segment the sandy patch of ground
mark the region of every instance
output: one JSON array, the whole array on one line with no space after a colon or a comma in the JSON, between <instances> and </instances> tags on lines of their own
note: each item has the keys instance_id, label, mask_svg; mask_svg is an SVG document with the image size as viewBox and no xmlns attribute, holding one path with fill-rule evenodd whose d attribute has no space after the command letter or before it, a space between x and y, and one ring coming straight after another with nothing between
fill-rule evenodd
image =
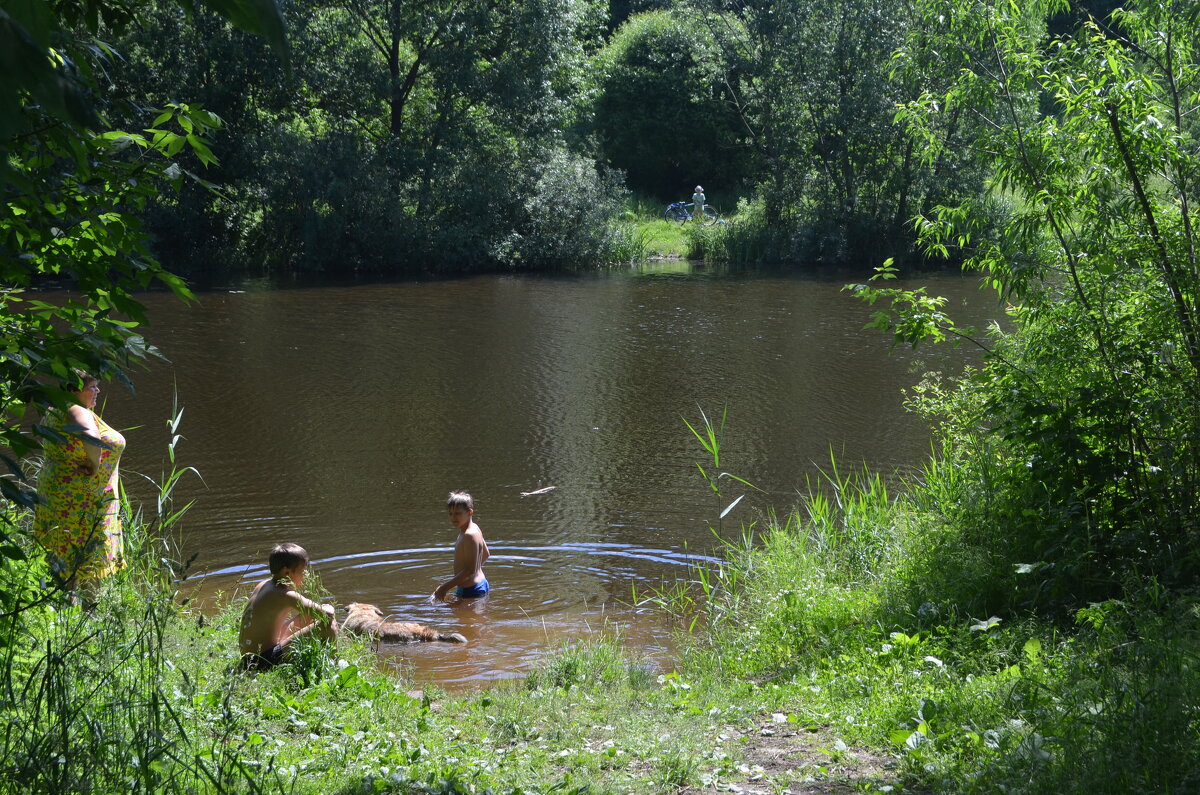
<instances>
[{"instance_id":1,"label":"sandy patch of ground","mask_svg":"<svg viewBox=\"0 0 1200 795\"><path fill-rule=\"evenodd\" d=\"M722 780L706 787L683 790L692 793L720 791L756 795L760 793L806 795L820 793L899 792L896 759L862 748L848 747L841 743L825 728L810 729L787 723L783 715L767 715L759 718L754 725L728 726L723 733L736 764L737 775L722 776Z\"/></svg>"}]
</instances>

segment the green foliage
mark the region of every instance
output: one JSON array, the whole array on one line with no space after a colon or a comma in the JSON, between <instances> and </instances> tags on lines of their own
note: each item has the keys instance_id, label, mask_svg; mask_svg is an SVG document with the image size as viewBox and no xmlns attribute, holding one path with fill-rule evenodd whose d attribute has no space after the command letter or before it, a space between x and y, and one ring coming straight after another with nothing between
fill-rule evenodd
<instances>
[{"instance_id":1,"label":"green foliage","mask_svg":"<svg viewBox=\"0 0 1200 795\"><path fill-rule=\"evenodd\" d=\"M156 113L140 109L138 128L116 129L107 120L108 107L98 103L100 78L118 57L111 47L93 38L99 24L124 25L131 21L129 6L117 3L89 2L78 4L13 3L0 12L0 39L20 40L20 46L4 52L13 69L0 76L0 107L15 97L20 109L3 113L4 126L0 133L0 316L0 446L8 471L0 480L0 492L6 500L30 507L35 499L19 461L39 447L40 425L30 433L21 429L28 407L62 406L70 398L60 385L74 380L74 368L130 385L126 371L131 363L155 352L137 331L145 316L134 292L164 286L186 300L191 295L182 281L151 257L139 214L163 189L190 181L209 186L189 171L191 158L206 167L216 162L206 137L221 126L221 119L196 105L172 103ZM267 9L231 0L221 7L245 26L270 30ZM72 287L75 293L60 300L45 300L31 291L49 284ZM8 536L13 523L4 521L0 535Z\"/></svg>"},{"instance_id":2,"label":"green foliage","mask_svg":"<svg viewBox=\"0 0 1200 795\"><path fill-rule=\"evenodd\" d=\"M724 564L699 576L725 584L708 592L710 614L726 611L727 619L694 634L686 646L686 673L663 677L679 709L696 707L697 680L742 678L757 683L736 698L744 709L777 712L787 722L828 729L835 760L852 745L865 744L895 754L905 787L953 792L1172 791L1189 788L1200 773L1194 753L1197 651L1195 598L1176 598L1156 584L1130 591L1127 600L1091 604L1077 612L1073 627L971 612L970 590L993 585L977 571L954 570L953 548L970 553L971 544L930 524L940 519L926 507L954 472L931 471L895 498L868 472L839 475L836 461L823 481L785 521L770 520L755 538L728 545ZM922 589L912 579L932 575Z\"/></svg>"},{"instance_id":3,"label":"green foliage","mask_svg":"<svg viewBox=\"0 0 1200 795\"><path fill-rule=\"evenodd\" d=\"M160 485L155 513L130 517L127 504L122 506L128 567L95 588L74 596L49 585L44 559L34 544L23 539L25 559L3 561L0 577L5 586L4 622L0 627L0 652L4 661L0 690L8 695L0 703L5 728L0 737L0 763L6 772L2 792L50 792L111 791L132 785L145 792L184 792L250 782L249 771L236 760L222 755L196 754L180 724L180 703L170 689L188 685L174 680L178 670L166 652L164 640L177 620L173 587L186 568L176 562L171 543L172 528L188 507L174 508L172 492L180 477L193 470L174 467L174 441L171 446L172 465ZM171 421L173 431L179 427L178 413ZM21 520L9 508L9 522Z\"/></svg>"},{"instance_id":4,"label":"green foliage","mask_svg":"<svg viewBox=\"0 0 1200 795\"><path fill-rule=\"evenodd\" d=\"M727 85L740 79L726 59L718 37L727 37L724 28L729 20L709 20L683 9L650 11L630 17L614 34L592 67L597 93L594 122L603 155L612 166L625 172L629 188L666 200L689 194L697 181L712 190L729 190L740 184L749 167L743 126L728 95Z\"/></svg>"},{"instance_id":5,"label":"green foliage","mask_svg":"<svg viewBox=\"0 0 1200 795\"><path fill-rule=\"evenodd\" d=\"M979 193L983 175L956 147L973 125L968 114L941 129L944 144L937 159L925 160L895 119L896 107L954 72L938 57L894 64L892 54L910 36L920 38L922 27L911 0L880 3L861 0L823 0L803 3L753 0L736 4L726 60L752 78L734 86L734 98L756 153L760 209L731 234L730 255L773 263L787 261L846 264L892 257L905 258L913 254L910 218L946 195Z\"/></svg>"},{"instance_id":6,"label":"green foliage","mask_svg":"<svg viewBox=\"0 0 1200 795\"><path fill-rule=\"evenodd\" d=\"M528 192L525 202L526 219L513 259L523 265L559 265L574 262L610 263L628 259L627 227L614 224L613 220L624 206L625 190L611 173L598 173L592 163L561 148L544 152L537 160L542 164L533 189Z\"/></svg>"},{"instance_id":7,"label":"green foliage","mask_svg":"<svg viewBox=\"0 0 1200 795\"><path fill-rule=\"evenodd\" d=\"M565 644L530 673L525 680L525 688L530 691L545 688L569 689L574 686L585 685L589 688L627 686L637 689L649 687L651 679L644 663L629 659L620 645L620 636L605 635L585 643Z\"/></svg>"},{"instance_id":8,"label":"green foliage","mask_svg":"<svg viewBox=\"0 0 1200 795\"><path fill-rule=\"evenodd\" d=\"M728 261L725 246L725 239L731 224L722 221L715 224L708 224L692 222L683 224L683 231L687 241L687 253L689 258L694 259L714 261Z\"/></svg>"},{"instance_id":9,"label":"green foliage","mask_svg":"<svg viewBox=\"0 0 1200 795\"><path fill-rule=\"evenodd\" d=\"M407 275L610 262L629 253L628 243L604 212L617 212L619 186L582 161L575 131L583 102L584 62L600 29L600 6L590 0L419 5L304 0L289 9L288 30L293 56L290 70L221 21L201 18L198 26L183 25L173 8L159 8L128 41L133 54L123 72L135 102L148 85L167 91L179 85L203 85L203 100L238 132L223 148L222 197L190 192L158 204L149 220L163 254L195 274L221 267L251 270ZM213 62L235 61L234 70L212 70Z\"/></svg>"},{"instance_id":10,"label":"green foliage","mask_svg":"<svg viewBox=\"0 0 1200 795\"><path fill-rule=\"evenodd\" d=\"M1060 4L1017 7L999 4L968 20L937 3L929 7L928 43L962 64L961 77L946 94L928 95L906 109L906 118L935 158L943 116L969 110L988 120L976 150L988 154L1000 188L1025 198L999 228L981 222L987 208L975 202L939 208L921 223L921 240L933 254L960 253L1008 303L1009 330L992 329L985 366L969 372L956 389L936 385L918 392L915 406L939 425L955 493L939 499L952 532L980 549L975 558L1007 597L1003 606L1059 610L1119 595L1130 580L1149 575L1173 585L1190 583L1199 565L1195 511L1199 495L1196 396L1200 373L1194 231L1190 214L1194 127L1187 119L1200 82L1192 63L1200 43L1189 23L1194 7L1146 1L1117 14L1118 36L1087 25L1075 37L1044 46L1041 15L1062 9ZM920 290L879 290L860 285L854 288L869 301L888 297L892 310L878 313L872 323L910 344L963 335L938 302Z\"/></svg>"},{"instance_id":11,"label":"green foliage","mask_svg":"<svg viewBox=\"0 0 1200 795\"><path fill-rule=\"evenodd\" d=\"M776 264L789 258L792 251L791 238L792 230L785 225L769 221L766 214L766 201L760 196L750 200L743 198L738 201L735 220L725 225L704 230L688 230L692 238L706 247L706 253L709 258L726 262L735 266L745 266L763 264Z\"/></svg>"},{"instance_id":12,"label":"green foliage","mask_svg":"<svg viewBox=\"0 0 1200 795\"><path fill-rule=\"evenodd\" d=\"M31 107L70 127L95 130L104 127L93 96L96 54L113 54L105 42L76 37L76 31L85 30L94 37L103 25L114 30L128 26L135 18L134 8L118 0L83 0L71 3L6 2L0 5L0 144L6 152L12 141L26 131L27 112ZM264 35L275 47L285 47L281 12L275 3L262 0L201 0L205 4L243 30ZM10 177L8 158L0 158L0 185ZM179 6L190 9L192 4L179 0Z\"/></svg>"},{"instance_id":13,"label":"green foliage","mask_svg":"<svg viewBox=\"0 0 1200 795\"><path fill-rule=\"evenodd\" d=\"M737 505L745 497L744 493L726 505L727 495L722 489L724 479L752 489L758 489L752 483L728 471L721 471L720 455L724 439L725 428L728 416L728 406L722 408L719 424L715 424L700 408L701 422L694 426L684 417L683 422L712 461L711 468L707 470L703 464L697 462L697 468L717 502L718 514L718 525Z\"/></svg>"}]
</instances>

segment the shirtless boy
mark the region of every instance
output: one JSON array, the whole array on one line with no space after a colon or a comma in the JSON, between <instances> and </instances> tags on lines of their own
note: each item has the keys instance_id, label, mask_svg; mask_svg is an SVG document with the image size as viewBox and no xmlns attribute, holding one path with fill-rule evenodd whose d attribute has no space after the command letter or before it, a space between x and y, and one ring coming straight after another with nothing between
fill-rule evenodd
<instances>
[{"instance_id":1,"label":"shirtless boy","mask_svg":"<svg viewBox=\"0 0 1200 795\"><path fill-rule=\"evenodd\" d=\"M336 639L338 629L333 605L316 603L299 593L309 561L308 553L296 543L284 543L276 546L269 555L270 577L257 585L251 595L242 618L239 636L239 642L243 665L253 669L265 669L285 661L296 640L311 634L327 642Z\"/></svg>"},{"instance_id":2,"label":"shirtless boy","mask_svg":"<svg viewBox=\"0 0 1200 795\"><path fill-rule=\"evenodd\" d=\"M477 598L488 594L490 587L481 567L491 556L479 526L471 519L474 513L472 496L466 492L451 492L447 504L450 522L459 532L455 545L454 576L439 586L431 596L431 601L437 602L445 600L451 588L456 588L456 596L461 599Z\"/></svg>"}]
</instances>

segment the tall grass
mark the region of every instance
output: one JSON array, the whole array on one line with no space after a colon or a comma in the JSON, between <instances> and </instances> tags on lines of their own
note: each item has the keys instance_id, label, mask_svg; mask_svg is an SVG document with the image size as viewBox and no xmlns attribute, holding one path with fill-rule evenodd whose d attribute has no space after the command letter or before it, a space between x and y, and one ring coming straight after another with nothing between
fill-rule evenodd
<instances>
[{"instance_id":1,"label":"tall grass","mask_svg":"<svg viewBox=\"0 0 1200 795\"><path fill-rule=\"evenodd\" d=\"M686 648L690 676L746 679L759 684L750 699L762 710L786 710L791 719L816 726L848 744L862 743L898 757L903 783L940 792L1189 792L1200 783L1200 678L1194 675L1200 662L1200 599L1169 595L1152 583L1127 589L1127 599L1092 605L1077 612L1069 624L1015 611L1004 619L977 609L997 602L995 590L1013 581L982 542L982 529L970 523L988 512L979 484L945 459L937 459L896 494L867 469L845 469L833 458L792 512L768 516L755 531L727 544L722 565L699 566L689 582L658 591L655 599L670 610L704 617ZM709 458L709 444L697 434Z\"/></svg>"}]
</instances>

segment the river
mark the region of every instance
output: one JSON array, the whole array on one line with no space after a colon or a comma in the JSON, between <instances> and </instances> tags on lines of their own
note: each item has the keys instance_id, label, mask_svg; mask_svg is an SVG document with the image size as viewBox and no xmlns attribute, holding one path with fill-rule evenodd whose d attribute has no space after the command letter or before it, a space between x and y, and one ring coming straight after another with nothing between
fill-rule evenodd
<instances>
[{"instance_id":1,"label":"river","mask_svg":"<svg viewBox=\"0 0 1200 795\"><path fill-rule=\"evenodd\" d=\"M585 276L484 276L449 281L206 292L190 307L167 295L146 295L154 342L171 361L133 372L136 395L107 383L102 413L130 442L122 463L124 484L135 500L149 500L167 465L167 422L175 398L183 409L178 464L196 468L177 487L176 502L197 501L179 526L183 558L195 557L183 587L209 611L242 596L266 574L266 553L280 540L306 546L321 582L340 605L371 601L401 620L419 621L467 635L467 646L440 644L382 648L385 659L410 670L415 679L457 689L524 675L549 649L607 628L656 665L669 665L674 627L654 611L633 605L632 593L689 576L689 563L720 555L712 527L729 501L747 495L719 525L725 535L792 506L833 452L840 466L864 464L889 476L918 467L931 451L928 430L903 408L902 390L927 370L958 371L971 353L946 347L888 350L888 337L863 328L873 310L840 290L845 281L770 275L722 275L676 263ZM445 497L451 489L469 489L493 556L485 570L495 590L487 599L460 607L428 604L427 596L450 573L455 532L446 520ZM951 275L921 280L963 321L982 326L999 311L973 280ZM701 424L702 412L715 421L728 412L720 467L759 486L755 492L724 478L722 498L712 496L696 465L716 471L684 423Z\"/></svg>"}]
</instances>

